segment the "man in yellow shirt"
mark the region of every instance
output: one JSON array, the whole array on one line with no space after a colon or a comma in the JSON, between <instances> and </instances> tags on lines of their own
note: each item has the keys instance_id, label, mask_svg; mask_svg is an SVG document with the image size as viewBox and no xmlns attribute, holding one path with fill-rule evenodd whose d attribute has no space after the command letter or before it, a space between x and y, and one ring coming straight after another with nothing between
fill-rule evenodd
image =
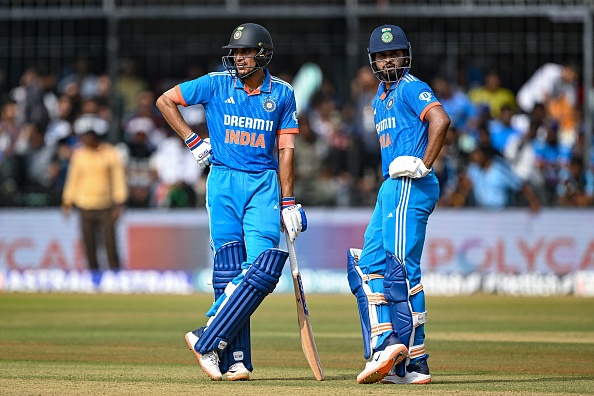
<instances>
[{"instance_id":1,"label":"man in yellow shirt","mask_svg":"<svg viewBox=\"0 0 594 396\"><path fill-rule=\"evenodd\" d=\"M479 109L484 106L488 107L490 112L491 118L498 118L501 110L502 106L506 105L513 109L515 113L517 107L515 94L510 90L501 86L500 75L495 71L489 71L485 76L484 81L484 85L479 87L474 88L469 91L468 95L472 103Z\"/></svg>"},{"instance_id":2,"label":"man in yellow shirt","mask_svg":"<svg viewBox=\"0 0 594 396\"><path fill-rule=\"evenodd\" d=\"M124 165L116 149L112 144L101 141L100 136L108 131L100 118L93 115L84 115L75 122L74 129L81 139L82 145L74 151L68 168L65 186L62 196L62 212L68 216L73 206L78 207L80 214L80 223L89 269L96 270L100 269L97 257L97 232L102 232L110 269L117 270L121 267L116 245L115 224L120 216L127 198L127 191Z\"/></svg>"}]
</instances>

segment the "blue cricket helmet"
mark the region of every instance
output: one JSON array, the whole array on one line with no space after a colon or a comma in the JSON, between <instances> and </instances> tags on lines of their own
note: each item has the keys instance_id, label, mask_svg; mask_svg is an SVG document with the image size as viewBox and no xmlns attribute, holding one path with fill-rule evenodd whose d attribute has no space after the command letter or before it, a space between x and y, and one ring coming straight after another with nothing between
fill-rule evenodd
<instances>
[{"instance_id":1,"label":"blue cricket helmet","mask_svg":"<svg viewBox=\"0 0 594 396\"><path fill-rule=\"evenodd\" d=\"M370 64L375 76L381 81L391 83L396 82L401 78L405 71L411 67L412 63L412 49L403 30L399 27L394 25L382 25L374 30L371 35L368 50L368 56ZM376 63L375 54L379 52L392 51L397 50L406 50L406 55L398 59L404 59L402 65L380 70Z\"/></svg>"},{"instance_id":2,"label":"blue cricket helmet","mask_svg":"<svg viewBox=\"0 0 594 396\"><path fill-rule=\"evenodd\" d=\"M403 49L409 49L410 45L404 32L400 27L393 25L384 25L377 28L372 32L368 49L370 54L372 54L383 51Z\"/></svg>"}]
</instances>

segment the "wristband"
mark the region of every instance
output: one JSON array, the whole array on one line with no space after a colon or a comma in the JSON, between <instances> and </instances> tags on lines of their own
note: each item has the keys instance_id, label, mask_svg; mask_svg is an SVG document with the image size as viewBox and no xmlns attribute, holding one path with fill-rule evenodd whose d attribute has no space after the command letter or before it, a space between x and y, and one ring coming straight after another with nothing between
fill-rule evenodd
<instances>
[{"instance_id":1,"label":"wristband","mask_svg":"<svg viewBox=\"0 0 594 396\"><path fill-rule=\"evenodd\" d=\"M290 206L295 205L295 198L293 197L283 197L281 201L281 208L283 209Z\"/></svg>"},{"instance_id":2,"label":"wristband","mask_svg":"<svg viewBox=\"0 0 594 396\"><path fill-rule=\"evenodd\" d=\"M192 132L191 135L186 138L185 141L186 144L190 150L194 150L198 145L201 141L201 139L196 133Z\"/></svg>"}]
</instances>

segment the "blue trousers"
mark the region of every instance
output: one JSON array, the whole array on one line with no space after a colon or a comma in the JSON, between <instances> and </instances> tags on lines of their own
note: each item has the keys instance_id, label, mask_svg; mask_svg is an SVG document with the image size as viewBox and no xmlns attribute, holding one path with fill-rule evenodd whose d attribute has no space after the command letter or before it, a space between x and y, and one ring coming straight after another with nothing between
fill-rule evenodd
<instances>
[{"instance_id":1,"label":"blue trousers","mask_svg":"<svg viewBox=\"0 0 594 396\"><path fill-rule=\"evenodd\" d=\"M279 206L280 198L278 180L276 171L270 170L254 173L250 173L234 170L220 166L212 166L207 182L207 208L209 215L209 221L211 240L211 247L214 252L224 244L233 241L245 241L247 256L246 264L251 263L266 249L278 247L280 240L280 211Z\"/></svg>"},{"instance_id":2,"label":"blue trousers","mask_svg":"<svg viewBox=\"0 0 594 396\"><path fill-rule=\"evenodd\" d=\"M364 244L358 264L364 274L377 274L384 275L386 268L386 250L400 259L405 266L410 289L421 283L421 271L420 264L425 238L428 219L435 207L439 196L439 187L436 175L432 172L422 179L413 179L405 177L385 180L380 188L377 201L371 219L364 236ZM424 291L411 296L411 306L414 312L425 312L425 302ZM425 336L424 325L420 325L415 331L414 345L423 345ZM388 307L382 304L379 308L379 322L391 322ZM383 284L381 279L370 282L370 286L373 292L383 292ZM378 337L377 346L381 344L392 332L388 331Z\"/></svg>"},{"instance_id":3,"label":"blue trousers","mask_svg":"<svg viewBox=\"0 0 594 396\"><path fill-rule=\"evenodd\" d=\"M251 265L265 250L278 247L280 240L280 197L277 173L273 170L251 173L234 170L223 166L213 166L208 176L207 183L207 199L206 206L209 214L210 242L213 255L223 244L233 241L245 241L247 256L246 260L242 265L242 270L248 269ZM206 316L213 316L226 296L224 293L213 305ZM231 282L236 285L240 283L245 274L241 273Z\"/></svg>"}]
</instances>

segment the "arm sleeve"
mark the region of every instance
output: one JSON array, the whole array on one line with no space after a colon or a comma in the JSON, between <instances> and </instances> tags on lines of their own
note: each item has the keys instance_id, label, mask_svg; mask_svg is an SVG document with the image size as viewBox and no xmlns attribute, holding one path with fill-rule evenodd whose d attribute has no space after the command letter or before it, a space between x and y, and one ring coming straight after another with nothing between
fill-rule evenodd
<instances>
[{"instance_id":1,"label":"arm sleeve","mask_svg":"<svg viewBox=\"0 0 594 396\"><path fill-rule=\"evenodd\" d=\"M179 95L181 95L181 103L185 107L197 104L206 105L209 101L212 93L211 90L211 82L212 78L210 74L208 74L193 80L182 83L177 86Z\"/></svg>"},{"instance_id":2,"label":"arm sleeve","mask_svg":"<svg viewBox=\"0 0 594 396\"><path fill-rule=\"evenodd\" d=\"M295 134L287 133L285 133L278 136L278 147L279 149L290 148L294 148L295 138Z\"/></svg>"}]
</instances>

